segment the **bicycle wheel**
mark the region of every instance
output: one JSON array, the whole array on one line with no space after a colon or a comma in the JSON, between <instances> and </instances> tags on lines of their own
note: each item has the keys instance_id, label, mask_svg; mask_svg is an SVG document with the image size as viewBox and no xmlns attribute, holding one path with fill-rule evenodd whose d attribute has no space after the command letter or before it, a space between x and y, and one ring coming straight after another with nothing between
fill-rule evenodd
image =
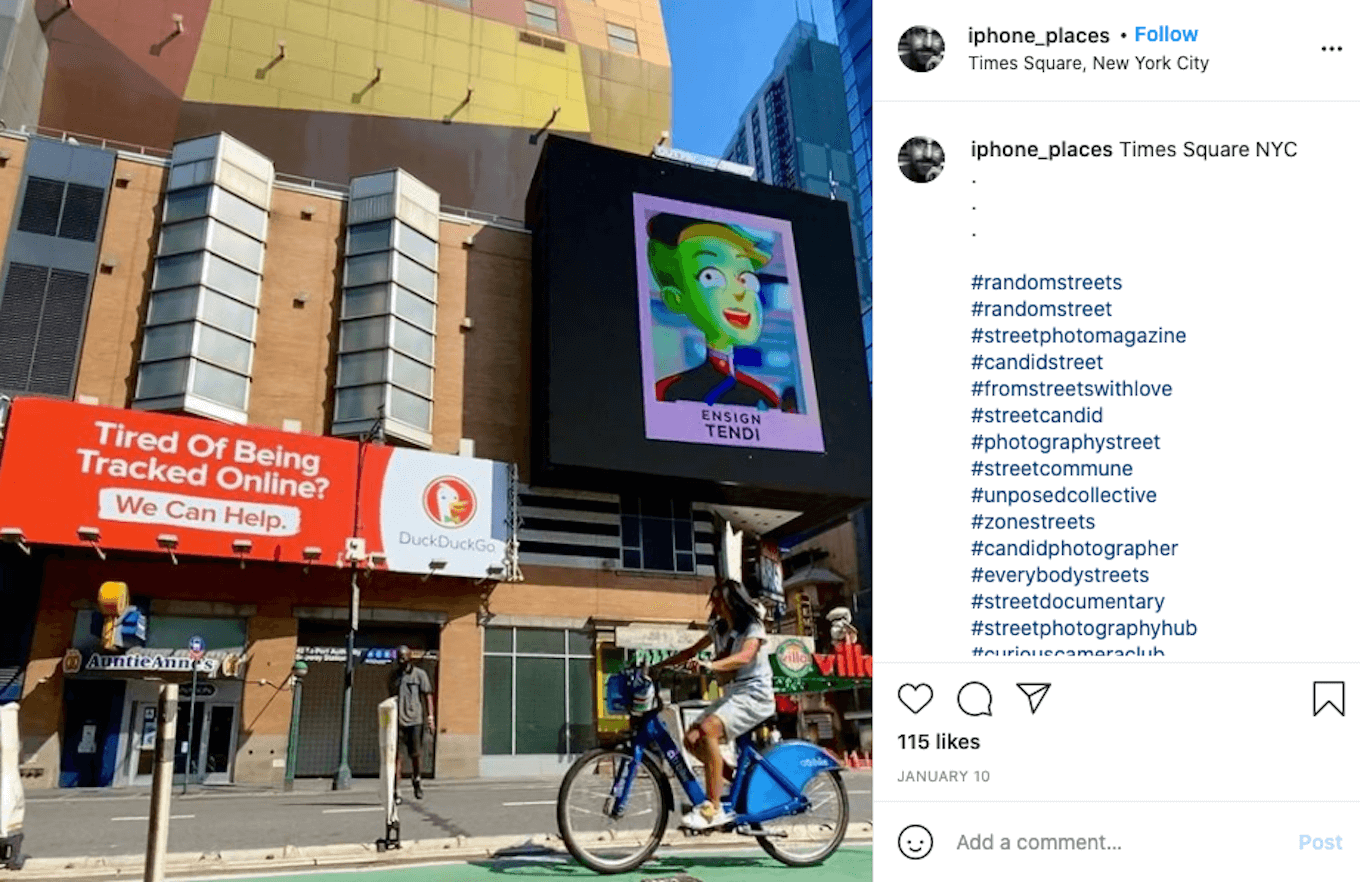
<instances>
[{"instance_id":1,"label":"bicycle wheel","mask_svg":"<svg viewBox=\"0 0 1360 882\"><path fill-rule=\"evenodd\" d=\"M636 771L623 813L617 818L610 815L615 802L612 793L615 782L632 762L631 749L594 750L580 757L567 772L559 791L557 809L559 831L570 853L582 864L598 873L607 874L626 872L637 868L653 854L661 842L667 826L670 805L667 790L669 783L656 763L646 754Z\"/></svg>"},{"instance_id":2,"label":"bicycle wheel","mask_svg":"<svg viewBox=\"0 0 1360 882\"><path fill-rule=\"evenodd\" d=\"M809 799L809 808L804 812L763 822L757 835L758 843L767 854L787 865L797 867L811 866L822 862L838 848L846 834L849 818L849 800L839 770L822 770L805 784L802 794Z\"/></svg>"}]
</instances>

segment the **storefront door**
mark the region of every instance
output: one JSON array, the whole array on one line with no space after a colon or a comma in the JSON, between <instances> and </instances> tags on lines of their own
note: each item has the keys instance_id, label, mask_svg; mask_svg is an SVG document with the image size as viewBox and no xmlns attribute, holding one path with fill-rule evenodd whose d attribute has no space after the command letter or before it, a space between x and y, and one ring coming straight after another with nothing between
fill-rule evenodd
<instances>
[{"instance_id":1,"label":"storefront door","mask_svg":"<svg viewBox=\"0 0 1360 882\"><path fill-rule=\"evenodd\" d=\"M230 784L238 723L236 703L213 698L206 698L193 702L192 713L189 700L180 701L178 708L174 771L174 783L215 784ZM154 755L156 735L156 703L151 701L136 701L133 706L128 779L134 785L150 785L154 768Z\"/></svg>"}]
</instances>

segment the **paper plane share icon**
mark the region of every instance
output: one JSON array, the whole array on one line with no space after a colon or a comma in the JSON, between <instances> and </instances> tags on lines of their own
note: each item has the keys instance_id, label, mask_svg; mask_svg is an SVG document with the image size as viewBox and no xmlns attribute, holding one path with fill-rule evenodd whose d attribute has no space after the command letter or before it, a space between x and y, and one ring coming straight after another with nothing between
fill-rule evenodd
<instances>
[{"instance_id":1,"label":"paper plane share icon","mask_svg":"<svg viewBox=\"0 0 1360 882\"><path fill-rule=\"evenodd\" d=\"M1032 714L1036 713L1051 687L1051 683L1018 683L1017 686L1026 696Z\"/></svg>"}]
</instances>

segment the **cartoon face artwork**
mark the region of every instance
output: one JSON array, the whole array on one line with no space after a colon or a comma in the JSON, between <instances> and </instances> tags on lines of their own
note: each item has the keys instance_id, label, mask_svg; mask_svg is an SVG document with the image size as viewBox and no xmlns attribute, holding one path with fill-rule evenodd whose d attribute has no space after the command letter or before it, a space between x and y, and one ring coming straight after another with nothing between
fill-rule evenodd
<instances>
[{"instance_id":1,"label":"cartoon face artwork","mask_svg":"<svg viewBox=\"0 0 1360 882\"><path fill-rule=\"evenodd\" d=\"M822 451L823 445L790 222L635 193L636 244L639 269L638 297L647 438L762 448Z\"/></svg>"},{"instance_id":2,"label":"cartoon face artwork","mask_svg":"<svg viewBox=\"0 0 1360 882\"><path fill-rule=\"evenodd\" d=\"M685 226L686 219L663 215L653 220L648 254L653 272L661 283L663 300L671 311L685 315L704 335L710 348L724 350L736 345L752 345L760 339L763 322L763 308L757 271L768 262L769 256L759 251L755 243L730 226L694 221ZM677 226L676 245L667 242Z\"/></svg>"}]
</instances>

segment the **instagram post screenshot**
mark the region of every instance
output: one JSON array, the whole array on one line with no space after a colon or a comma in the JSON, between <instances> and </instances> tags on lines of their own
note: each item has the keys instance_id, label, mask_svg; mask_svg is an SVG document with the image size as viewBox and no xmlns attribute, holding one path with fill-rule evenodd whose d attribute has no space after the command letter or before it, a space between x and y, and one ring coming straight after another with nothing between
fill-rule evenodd
<instances>
[{"instance_id":1,"label":"instagram post screenshot","mask_svg":"<svg viewBox=\"0 0 1360 882\"><path fill-rule=\"evenodd\" d=\"M1358 12L1344 3L918 3L851 0L0 0L0 875L21 880L353 879L357 882L610 877L631 882L1179 879L1360 879L1360 595L1353 575L1357 354Z\"/></svg>"}]
</instances>

